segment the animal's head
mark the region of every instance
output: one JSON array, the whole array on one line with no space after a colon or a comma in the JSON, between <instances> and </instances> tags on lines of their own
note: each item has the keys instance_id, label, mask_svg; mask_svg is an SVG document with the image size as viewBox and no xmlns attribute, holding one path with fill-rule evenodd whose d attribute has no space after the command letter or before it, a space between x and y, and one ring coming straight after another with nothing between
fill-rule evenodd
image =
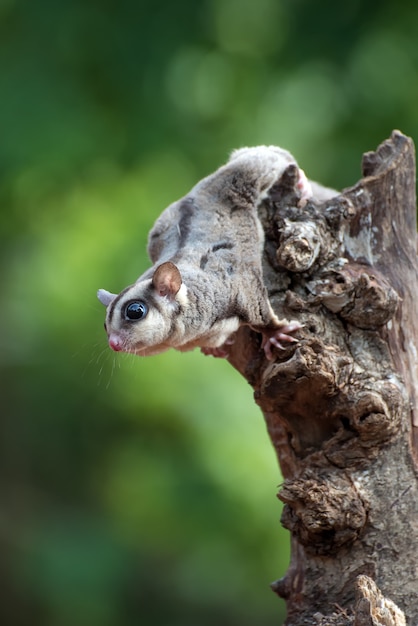
<instances>
[{"instance_id":1,"label":"animal's head","mask_svg":"<svg viewBox=\"0 0 418 626\"><path fill-rule=\"evenodd\" d=\"M173 320L178 314L182 306L187 305L187 287L183 284L179 269L172 262L165 262L156 268L151 278L138 281L125 289L117 295L101 289L97 293L99 300L107 307L105 327L108 337L109 346L115 351L121 351L135 354L139 356L147 356L165 351L172 346Z\"/></svg>"}]
</instances>

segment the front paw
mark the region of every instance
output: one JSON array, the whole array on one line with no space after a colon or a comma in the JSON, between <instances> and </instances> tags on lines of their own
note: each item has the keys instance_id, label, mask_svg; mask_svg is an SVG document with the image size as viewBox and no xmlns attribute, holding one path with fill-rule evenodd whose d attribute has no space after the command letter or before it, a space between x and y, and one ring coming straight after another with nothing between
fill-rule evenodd
<instances>
[{"instance_id":1,"label":"front paw","mask_svg":"<svg viewBox=\"0 0 418 626\"><path fill-rule=\"evenodd\" d=\"M298 321L293 321L281 325L274 329L262 330L263 338L262 345L267 359L271 360L275 359L271 348L275 347L282 350L286 350L286 345L282 344L297 343L299 342L292 334L303 327Z\"/></svg>"}]
</instances>

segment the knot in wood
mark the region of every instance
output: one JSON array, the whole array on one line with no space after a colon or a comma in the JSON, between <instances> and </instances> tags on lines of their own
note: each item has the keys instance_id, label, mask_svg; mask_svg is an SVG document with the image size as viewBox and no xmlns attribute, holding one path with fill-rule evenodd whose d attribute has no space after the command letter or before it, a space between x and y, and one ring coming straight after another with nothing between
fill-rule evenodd
<instances>
[{"instance_id":1,"label":"knot in wood","mask_svg":"<svg viewBox=\"0 0 418 626\"><path fill-rule=\"evenodd\" d=\"M320 240L314 223L310 222L291 223L286 220L286 226L281 235L281 243L276 253L277 260L280 266L290 271L298 273L308 271L316 260L320 251Z\"/></svg>"},{"instance_id":2,"label":"knot in wood","mask_svg":"<svg viewBox=\"0 0 418 626\"><path fill-rule=\"evenodd\" d=\"M380 394L375 391L369 391L359 394L355 405L352 424L359 434L364 445L368 441L375 446L378 447L392 439L398 433L402 412L403 404L401 395L397 386L388 383L376 382L375 388L381 392Z\"/></svg>"},{"instance_id":3,"label":"knot in wood","mask_svg":"<svg viewBox=\"0 0 418 626\"><path fill-rule=\"evenodd\" d=\"M367 508L356 488L345 474L322 470L316 474L313 470L306 470L303 475L293 480L287 480L278 495L279 499L286 504L282 516L282 524L292 532L305 547L307 551L323 555L328 554L354 542L359 536L367 521L368 515Z\"/></svg>"},{"instance_id":4,"label":"knot in wood","mask_svg":"<svg viewBox=\"0 0 418 626\"><path fill-rule=\"evenodd\" d=\"M349 263L341 269L336 270L332 269L321 274L307 285L310 292L320 299L327 308L334 313L338 313L343 319L360 328L371 329L381 326L386 323L393 317L399 302L399 296L386 279L375 269L353 263Z\"/></svg>"},{"instance_id":5,"label":"knot in wood","mask_svg":"<svg viewBox=\"0 0 418 626\"><path fill-rule=\"evenodd\" d=\"M366 575L359 575L356 581L356 598L354 626L405 626L406 622L404 614L393 601L383 596L383 595L373 580Z\"/></svg>"},{"instance_id":6,"label":"knot in wood","mask_svg":"<svg viewBox=\"0 0 418 626\"><path fill-rule=\"evenodd\" d=\"M331 438L324 442L322 449L325 458L333 465L345 469L362 468L371 463L379 454L383 447L398 436L401 418L404 407L404 400L398 385L387 381L376 381L374 390L366 390L360 391L355 387L346 390L347 393L336 398L335 405L335 419L340 420L340 427Z\"/></svg>"}]
</instances>

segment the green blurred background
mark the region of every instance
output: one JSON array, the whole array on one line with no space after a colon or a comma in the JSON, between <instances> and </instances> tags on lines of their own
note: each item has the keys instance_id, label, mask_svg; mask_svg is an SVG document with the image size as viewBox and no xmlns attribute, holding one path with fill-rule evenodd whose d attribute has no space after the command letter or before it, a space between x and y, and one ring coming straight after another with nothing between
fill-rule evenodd
<instances>
[{"instance_id":1,"label":"green blurred background","mask_svg":"<svg viewBox=\"0 0 418 626\"><path fill-rule=\"evenodd\" d=\"M289 555L287 534L279 527L280 507L275 495L281 477L250 388L227 363L195 353L173 353L142 359L110 353L103 330L104 310L94 295L99 286L116 292L135 280L148 266L145 249L148 230L160 211L224 161L234 147L274 142L294 152L309 176L335 187L347 186L358 180L362 152L376 147L395 127L418 138L418 6L415 2L268 0L0 0L0 19L1 379L0 496L0 624L7 626L179 626L281 624L285 609L267 585L286 571Z\"/></svg>"}]
</instances>

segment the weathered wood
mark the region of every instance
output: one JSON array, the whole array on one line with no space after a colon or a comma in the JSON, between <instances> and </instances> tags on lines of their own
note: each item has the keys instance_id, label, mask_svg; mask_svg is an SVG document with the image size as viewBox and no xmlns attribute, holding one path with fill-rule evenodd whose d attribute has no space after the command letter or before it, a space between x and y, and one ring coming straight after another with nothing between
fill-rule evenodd
<instances>
[{"instance_id":1,"label":"weathered wood","mask_svg":"<svg viewBox=\"0 0 418 626\"><path fill-rule=\"evenodd\" d=\"M397 131L373 153L365 154L361 182L324 204L299 207L294 168L287 169L285 183L273 191L263 207L262 217L266 233L265 258L265 280L277 315L304 323L299 343L279 352L274 362L267 362L259 348L259 336L248 328L240 330L229 360L254 387L256 402L261 406L285 481L278 496L285 504L281 522L291 532L292 554L287 576L273 584L274 591L287 600L287 626L340 624L401 626L404 612L407 624L418 625L418 482L414 436L418 426L415 391L418 387L418 360L415 346L418 336L418 283L414 149L412 141ZM385 621L376 612L376 607L387 606Z\"/></svg>"}]
</instances>

